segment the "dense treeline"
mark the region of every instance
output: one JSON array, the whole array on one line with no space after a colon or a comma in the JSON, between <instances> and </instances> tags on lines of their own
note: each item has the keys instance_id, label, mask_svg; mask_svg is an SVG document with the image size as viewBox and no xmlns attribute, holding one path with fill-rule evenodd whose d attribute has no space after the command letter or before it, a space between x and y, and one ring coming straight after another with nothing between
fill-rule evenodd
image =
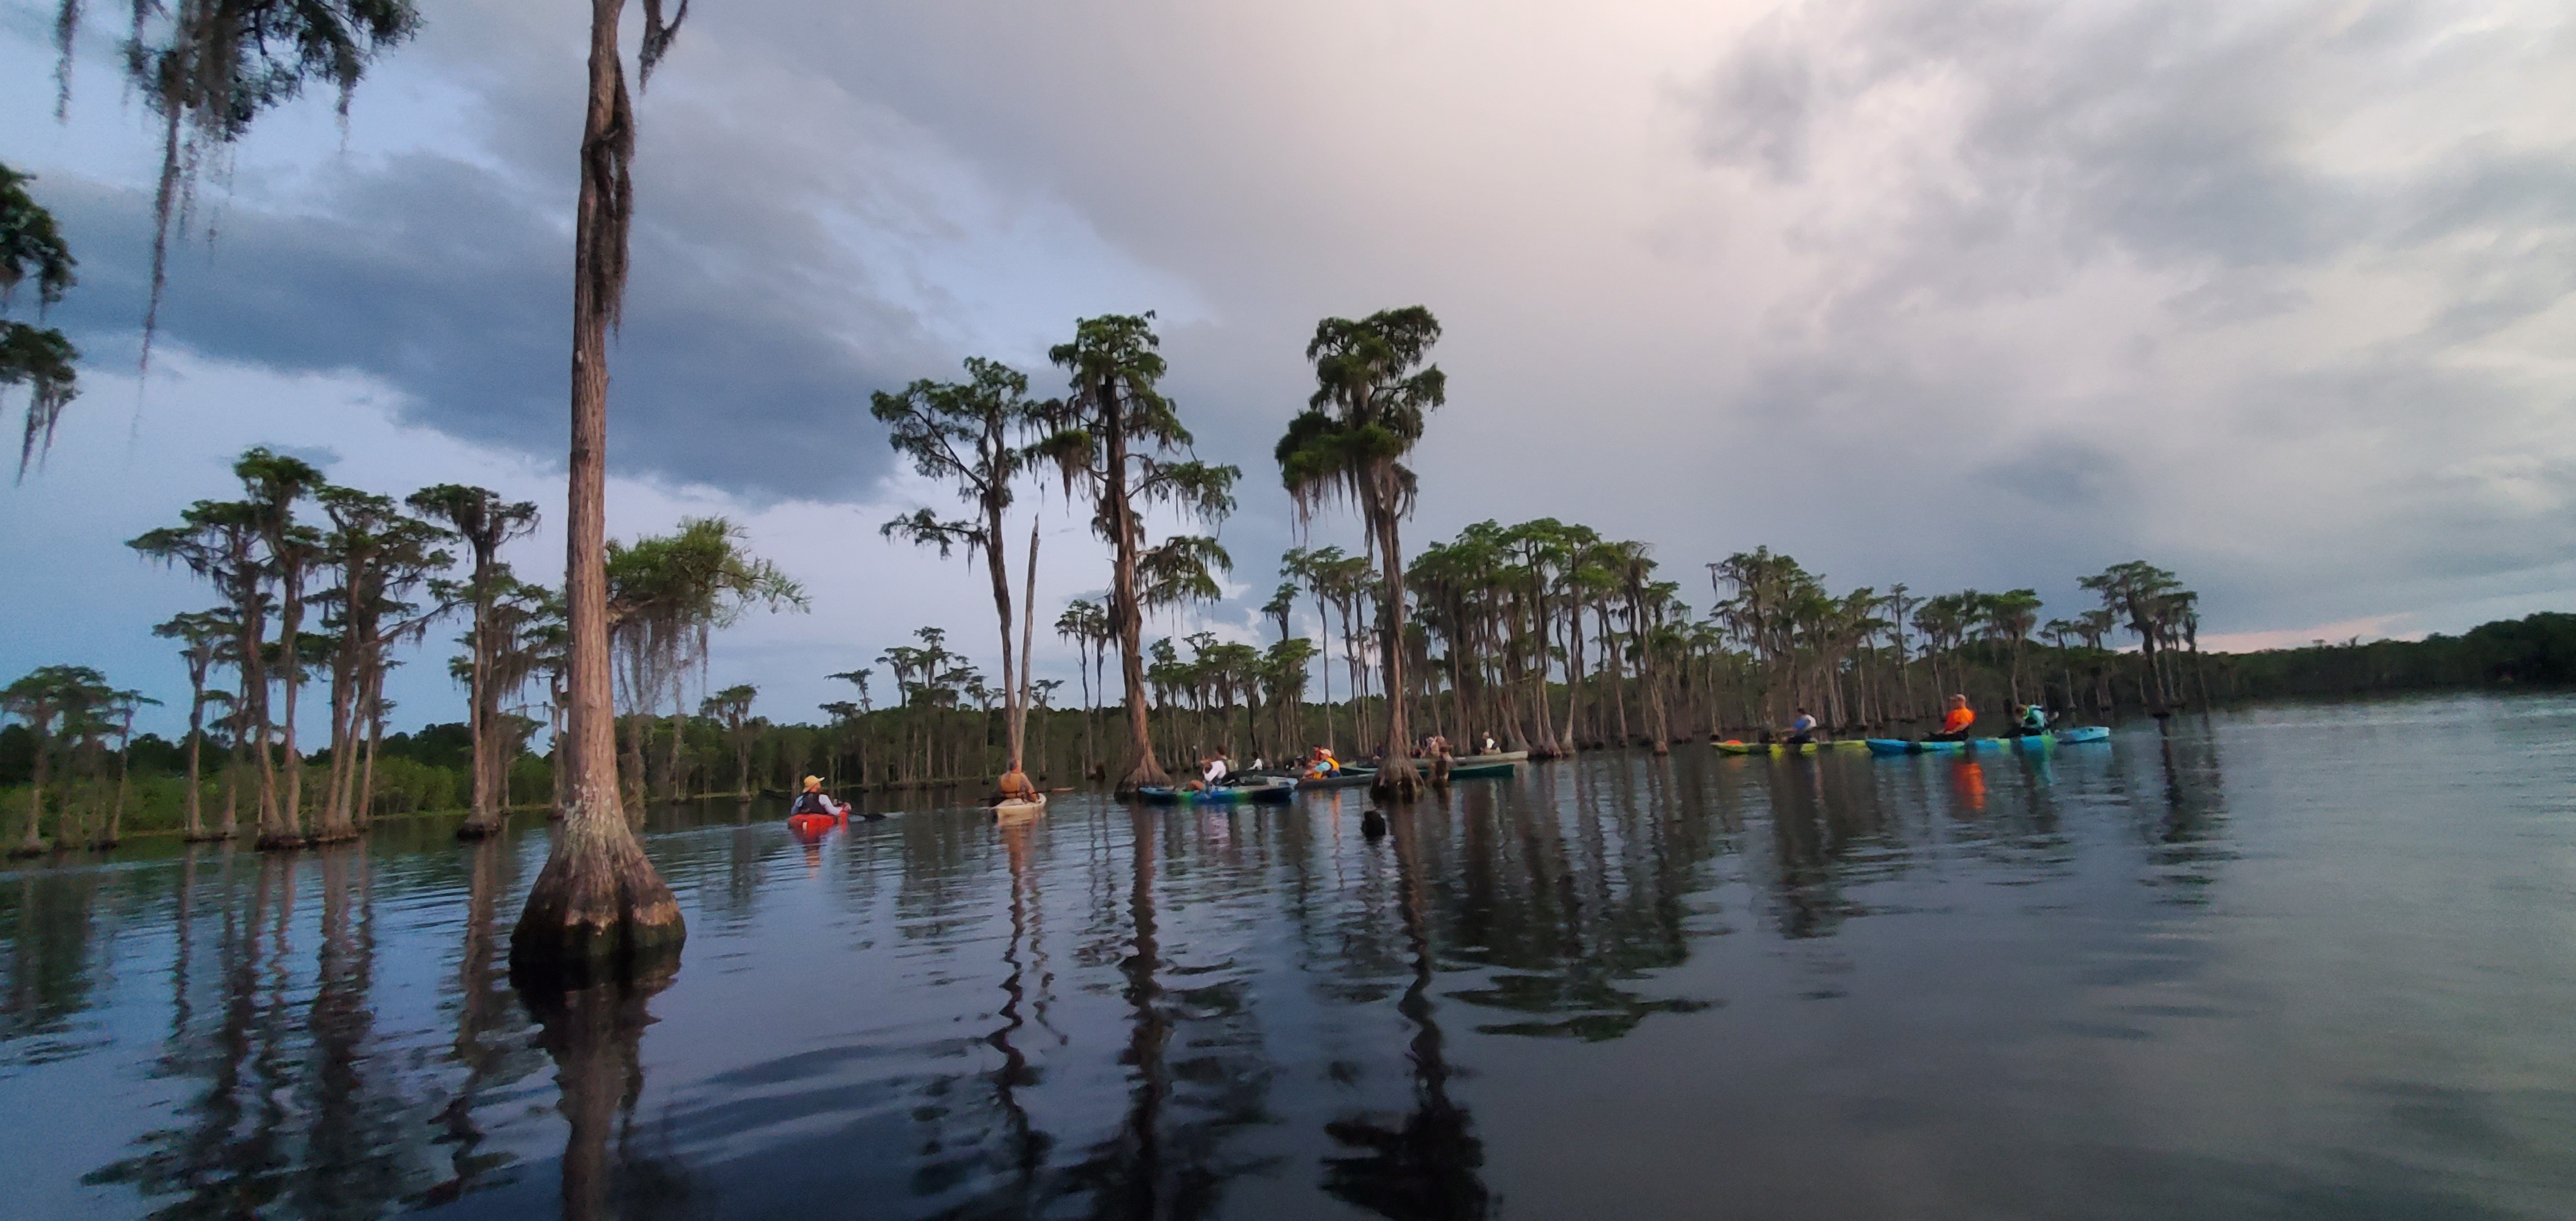
<instances>
[{"instance_id":1,"label":"dense treeline","mask_svg":"<svg viewBox=\"0 0 2576 1221\"><path fill-rule=\"evenodd\" d=\"M2421 641L2319 641L2307 647L2213 656L2210 683L2217 698L2232 700L2296 696L2339 696L2464 687L2560 686L2576 684L2576 613L2542 612L2521 619L2489 622L2459 636L2432 635Z\"/></svg>"}]
</instances>

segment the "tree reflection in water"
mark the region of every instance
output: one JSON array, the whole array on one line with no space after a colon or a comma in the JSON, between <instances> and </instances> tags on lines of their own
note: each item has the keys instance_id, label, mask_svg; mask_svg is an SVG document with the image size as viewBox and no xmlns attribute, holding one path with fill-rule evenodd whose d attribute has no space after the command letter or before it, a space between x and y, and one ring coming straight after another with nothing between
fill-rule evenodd
<instances>
[{"instance_id":1,"label":"tree reflection in water","mask_svg":"<svg viewBox=\"0 0 2576 1221\"><path fill-rule=\"evenodd\" d=\"M399 1082L377 1081L386 1066L371 1066L367 1054L373 1033L374 915L365 847L353 843L321 850L313 864L320 887L316 982L307 1012L311 1061L299 1077L306 1130L301 1168L290 1180L289 1212L311 1216L368 1216L404 1194L404 1162L418 1147L409 1137L406 1108L374 1104L400 1098Z\"/></svg>"},{"instance_id":2,"label":"tree reflection in water","mask_svg":"<svg viewBox=\"0 0 2576 1221\"><path fill-rule=\"evenodd\" d=\"M42 1062L75 1053L76 1049L59 1041L73 1017L88 1007L97 973L91 960L95 920L92 913L103 880L97 872L30 866L20 870L13 892L12 939L5 989L0 989L0 1034L12 1040L35 1037L46 1040L21 1055L32 1062Z\"/></svg>"},{"instance_id":3,"label":"tree reflection in water","mask_svg":"<svg viewBox=\"0 0 2576 1221\"><path fill-rule=\"evenodd\" d=\"M442 1109L437 1087L387 1051L378 1024L378 930L371 861L363 839L307 855L253 854L226 846L188 846L176 870L169 975L169 1030L151 1075L183 1084L165 1125L137 1136L133 1155L92 1170L83 1183L131 1185L164 1218L229 1217L259 1214L299 1217L374 1216L408 1205L444 1202L485 1183L508 1158L480 1152L473 1110L478 1091L529 1071L537 1063L510 1011L496 965L493 914L512 858L500 839L473 848L451 1058L464 1083ZM435 1171L437 1143L454 1144L443 1180ZM310 970L297 943L310 937Z\"/></svg>"},{"instance_id":4,"label":"tree reflection in water","mask_svg":"<svg viewBox=\"0 0 2576 1221\"><path fill-rule=\"evenodd\" d=\"M2189 906L2204 904L2206 888L2217 879L2219 866L2236 855L2227 845L2223 774L2217 742L2205 719L2177 733L2171 719L2159 721L2158 749L2164 800L2152 824L2140 828L2147 845L2150 876L2164 891L2165 902Z\"/></svg>"},{"instance_id":5,"label":"tree reflection in water","mask_svg":"<svg viewBox=\"0 0 2576 1221\"><path fill-rule=\"evenodd\" d=\"M1414 813L1407 838L1436 920L1448 925L1446 957L1462 966L1495 968L1486 985L1449 993L1468 1004L1522 1015L1520 1020L1476 1027L1480 1032L1599 1041L1621 1038L1652 1014L1705 1010L1707 1001L1650 997L1625 986L1687 959L1686 895L1709 884L1705 865L1717 850L1707 825L1670 820L1634 792L1635 776L1623 769L1606 786L1598 777L1578 775L1570 810L1548 798L1499 797L1495 785L1462 786L1456 818L1462 828L1452 847L1448 812L1432 805Z\"/></svg>"},{"instance_id":6,"label":"tree reflection in water","mask_svg":"<svg viewBox=\"0 0 2576 1221\"><path fill-rule=\"evenodd\" d=\"M1147 807L1129 810L1132 850L1127 910L1130 951L1118 962L1131 1030L1120 1060L1132 1077L1129 1107L1117 1132L1066 1171L1063 1194L1089 1194L1089 1215L1101 1218L1191 1218L1217 1215L1225 1183L1264 1166L1265 1161L1228 1156L1225 1139L1237 1130L1268 1123L1267 1098L1270 1071L1242 984L1229 973L1201 986L1174 989L1162 982L1168 963L1156 896L1159 854L1205 833L1209 823L1191 813L1167 818ZM1211 975L1225 963L1191 969ZM1176 1061L1171 1050L1177 1043L1186 1050Z\"/></svg>"},{"instance_id":7,"label":"tree reflection in water","mask_svg":"<svg viewBox=\"0 0 2576 1221\"><path fill-rule=\"evenodd\" d=\"M1326 1157L1323 1189L1337 1198L1399 1220L1485 1218L1493 1202L1479 1174L1483 1161L1481 1142L1473 1135L1471 1117L1448 1093L1449 1066L1431 992L1436 973L1419 816L1413 807L1398 807L1388 819L1396 858L1401 925L1410 953L1411 981L1398 1002L1398 1010L1416 1031L1407 1051L1413 1079L1413 1106L1400 1122L1390 1125L1363 1118L1335 1120L1325 1125L1326 1134L1343 1147L1366 1151L1354 1157Z\"/></svg>"},{"instance_id":8,"label":"tree reflection in water","mask_svg":"<svg viewBox=\"0 0 2576 1221\"><path fill-rule=\"evenodd\" d=\"M997 828L1010 866L1009 932L1003 957L1008 972L1000 985L1006 999L998 1014L1001 1024L985 1040L1002 1058L991 1075L995 1102L1002 1115L1001 1178L978 1211L1015 1216L1032 1214L1040 1198L1041 1173L1055 1140L1036 1129L1018 1092L1038 1084L1038 1074L1017 1040L1032 1018L1043 1027L1051 979L1042 942L1043 911L1031 855L1032 827L1023 820Z\"/></svg>"},{"instance_id":9,"label":"tree reflection in water","mask_svg":"<svg viewBox=\"0 0 2576 1221\"><path fill-rule=\"evenodd\" d=\"M258 856L249 866L257 877L246 898L233 886L236 853L226 848L217 905L212 1030L195 1028L194 928L181 937L173 968L174 1028L154 1071L160 1077L202 1079L203 1085L174 1109L182 1125L148 1132L136 1140L143 1152L88 1173L84 1183L129 1183L147 1198L177 1196L151 1215L166 1218L229 1217L259 1212L283 1195L287 1166L278 1122L285 1112L273 1101L293 1087L278 1047L287 1038L280 1019L284 1006L261 994L264 965L285 954L295 861L271 855Z\"/></svg>"},{"instance_id":10,"label":"tree reflection in water","mask_svg":"<svg viewBox=\"0 0 2576 1221\"><path fill-rule=\"evenodd\" d=\"M480 1187L511 1160L506 1154L480 1152L485 1136L475 1113L489 1087L522 1077L533 1070L536 1052L525 1035L525 1024L509 995L497 916L499 899L509 888L517 858L502 836L489 836L473 843L468 871L465 918L456 972L455 1037L450 1045L450 1060L463 1072L462 1080L438 1115L439 1143L451 1145L448 1177L429 1188L421 1202L432 1204L449 1202Z\"/></svg>"},{"instance_id":11,"label":"tree reflection in water","mask_svg":"<svg viewBox=\"0 0 2576 1221\"><path fill-rule=\"evenodd\" d=\"M668 973L636 980L608 982L568 991L523 990L521 997L540 1026L540 1043L556 1065L561 1111L569 1126L561 1168L562 1215L566 1221L604 1221L609 1218L634 1219L687 1216L693 1202L690 1182L673 1160L647 1156L635 1130L635 1108L645 1083L639 1052L642 1031L652 1023L647 1002L670 983Z\"/></svg>"}]
</instances>

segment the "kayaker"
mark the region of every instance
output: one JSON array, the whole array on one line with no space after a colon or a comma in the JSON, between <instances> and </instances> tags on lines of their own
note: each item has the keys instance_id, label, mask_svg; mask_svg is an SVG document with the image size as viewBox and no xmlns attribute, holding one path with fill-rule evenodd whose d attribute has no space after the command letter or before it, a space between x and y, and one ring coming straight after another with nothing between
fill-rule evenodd
<instances>
[{"instance_id":1,"label":"kayaker","mask_svg":"<svg viewBox=\"0 0 2576 1221\"><path fill-rule=\"evenodd\" d=\"M1315 779L1329 778L1337 775L1340 769L1338 762L1328 748L1319 745L1312 748L1306 766L1306 778Z\"/></svg>"},{"instance_id":2,"label":"kayaker","mask_svg":"<svg viewBox=\"0 0 2576 1221\"><path fill-rule=\"evenodd\" d=\"M1483 753L1488 755L1498 753L1498 747L1495 739L1489 731L1482 738Z\"/></svg>"},{"instance_id":3,"label":"kayaker","mask_svg":"<svg viewBox=\"0 0 2576 1221\"><path fill-rule=\"evenodd\" d=\"M1002 775L997 782L995 789L988 801L989 806L1013 801L1030 802L1037 801L1040 793L1021 768L1013 767Z\"/></svg>"},{"instance_id":4,"label":"kayaker","mask_svg":"<svg viewBox=\"0 0 2576 1221\"><path fill-rule=\"evenodd\" d=\"M1202 759L1202 776L1185 786L1187 791L1202 792L1221 785L1231 772L1222 754Z\"/></svg>"},{"instance_id":5,"label":"kayaker","mask_svg":"<svg viewBox=\"0 0 2576 1221\"><path fill-rule=\"evenodd\" d=\"M2048 729L2048 714L2042 705L2035 703L2025 706L2018 728L2021 736L2036 736L2046 733Z\"/></svg>"},{"instance_id":6,"label":"kayaker","mask_svg":"<svg viewBox=\"0 0 2576 1221\"><path fill-rule=\"evenodd\" d=\"M1818 728L1818 723L1805 707L1796 708L1797 715L1788 728L1785 744L1795 746L1802 746L1813 742Z\"/></svg>"},{"instance_id":7,"label":"kayaker","mask_svg":"<svg viewBox=\"0 0 2576 1221\"><path fill-rule=\"evenodd\" d=\"M1976 718L1975 713L1969 708L1966 695L1956 694L1949 699L1949 706L1940 731L1927 737L1926 741L1966 741Z\"/></svg>"},{"instance_id":8,"label":"kayaker","mask_svg":"<svg viewBox=\"0 0 2576 1221\"><path fill-rule=\"evenodd\" d=\"M803 790L793 804L790 811L790 817L802 815L817 815L836 819L846 817L847 807L836 802L822 791L822 780L815 776L804 777Z\"/></svg>"}]
</instances>

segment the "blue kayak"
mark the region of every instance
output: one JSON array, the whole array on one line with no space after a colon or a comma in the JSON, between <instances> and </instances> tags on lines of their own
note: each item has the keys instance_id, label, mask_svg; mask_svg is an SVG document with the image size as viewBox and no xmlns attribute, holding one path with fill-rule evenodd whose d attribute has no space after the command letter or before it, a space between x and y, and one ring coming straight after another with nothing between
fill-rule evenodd
<instances>
[{"instance_id":1,"label":"blue kayak","mask_svg":"<svg viewBox=\"0 0 2576 1221\"><path fill-rule=\"evenodd\" d=\"M2109 731L2103 727L2082 727L2025 736L1976 738L1963 741L1912 741L1897 739L1867 739L1866 744L1872 755L1946 754L2003 749L2009 746L2040 748L2056 745L2108 741Z\"/></svg>"},{"instance_id":2,"label":"blue kayak","mask_svg":"<svg viewBox=\"0 0 2576 1221\"><path fill-rule=\"evenodd\" d=\"M1137 796L1148 803L1167 805L1223 805L1247 802L1284 803L1292 797L1297 786L1295 782L1280 778L1265 778L1258 782L1234 785L1223 785L1197 790L1151 785L1138 787Z\"/></svg>"}]
</instances>

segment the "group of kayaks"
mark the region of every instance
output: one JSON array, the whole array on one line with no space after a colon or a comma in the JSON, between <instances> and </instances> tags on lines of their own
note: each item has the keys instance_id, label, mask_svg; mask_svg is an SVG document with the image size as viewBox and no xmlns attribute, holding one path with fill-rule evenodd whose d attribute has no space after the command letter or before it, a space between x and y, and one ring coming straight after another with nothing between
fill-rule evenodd
<instances>
[{"instance_id":1,"label":"group of kayaks","mask_svg":"<svg viewBox=\"0 0 2576 1221\"><path fill-rule=\"evenodd\" d=\"M1278 804L1288 802L1296 791L1366 787L1376 779L1375 768L1345 767L1329 775L1308 775L1271 771L1245 773L1224 784L1194 790L1171 786L1142 786L1138 791L1139 798L1151 804L1182 805L1222 805L1246 803ZM1511 778L1518 762L1527 758L1527 752L1507 752L1454 759L1447 774L1450 780ZM1428 778L1428 764L1422 764Z\"/></svg>"},{"instance_id":2,"label":"group of kayaks","mask_svg":"<svg viewBox=\"0 0 2576 1221\"><path fill-rule=\"evenodd\" d=\"M1344 768L1328 776L1305 776L1276 772L1245 773L1222 784L1194 789L1175 786L1141 786L1137 797L1150 805L1220 806L1250 803L1285 804L1300 790L1368 786L1375 778L1375 768ZM1509 778L1526 751L1457 759L1448 772L1450 779ZM1041 793L1033 799L1000 802L990 808L996 822L1009 823L1034 819L1045 811L1047 798ZM847 821L847 813L838 817L820 814L793 814L786 819L789 830L803 837L817 837Z\"/></svg>"},{"instance_id":3,"label":"group of kayaks","mask_svg":"<svg viewBox=\"0 0 2576 1221\"><path fill-rule=\"evenodd\" d=\"M2028 749L2109 741L2109 729L2097 726L2061 729L2034 734L2008 737L1985 737L1954 741L1921 741L1875 738L1816 742L1794 745L1779 743L1750 743L1732 740L1713 742L1713 748L1722 754L1808 755L1837 750L1866 750L1874 755L1949 754L2017 748Z\"/></svg>"},{"instance_id":4,"label":"group of kayaks","mask_svg":"<svg viewBox=\"0 0 2576 1221\"><path fill-rule=\"evenodd\" d=\"M1728 740L1711 742L1718 753L1741 755L1812 755L1830 751L1866 749L1871 755L1956 754L2012 748L2036 749L2059 745L2107 742L2110 730L2103 727L2078 727L2020 736L1975 738L1957 741L1921 741L1873 738L1790 744ZM1368 786L1376 777L1374 768L1344 768L1331 775L1309 776L1272 772L1247 773L1222 784L1195 789L1166 786L1142 786L1137 797L1150 804L1186 806L1222 806L1251 803L1286 804L1298 790ZM1510 778L1526 751L1455 759L1447 772L1451 780ZM1046 798L1042 793L1033 800L1004 802L992 808L997 821L1010 822L1034 818L1045 810ZM797 814L786 819L790 830L802 835L816 836L844 822L846 815Z\"/></svg>"},{"instance_id":5,"label":"group of kayaks","mask_svg":"<svg viewBox=\"0 0 2576 1221\"><path fill-rule=\"evenodd\" d=\"M1865 749L1873 755L1950 754L2017 748L2028 749L2108 741L2107 727L2080 727L2012 737L1988 737L1954 741L1920 741L1871 738L1797 744L1721 741L1711 743L1720 754L1810 755L1831 751ZM1252 803L1285 804L1300 790L1368 786L1375 778L1375 769L1346 768L1327 776L1306 776L1278 773L1247 773L1223 784L1194 789L1171 786L1141 786L1138 798L1157 805L1218 806ZM1525 751L1456 759L1447 773L1451 780L1510 778ZM997 821L1014 821L1036 817L1047 805L1043 794L1033 800L1005 802L992 808ZM791 831L813 836L840 824L843 819L819 814L798 814L787 819Z\"/></svg>"}]
</instances>

